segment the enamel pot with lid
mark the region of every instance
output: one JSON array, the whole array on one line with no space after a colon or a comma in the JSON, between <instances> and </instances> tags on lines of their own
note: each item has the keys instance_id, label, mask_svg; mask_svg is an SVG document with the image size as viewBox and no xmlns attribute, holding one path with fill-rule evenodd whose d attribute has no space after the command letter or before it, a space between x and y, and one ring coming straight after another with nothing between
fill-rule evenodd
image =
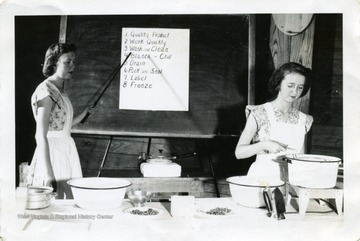
<instances>
[{"instance_id":1,"label":"enamel pot with lid","mask_svg":"<svg viewBox=\"0 0 360 241\"><path fill-rule=\"evenodd\" d=\"M330 156L321 155L301 154L294 154L290 155L286 155L284 159L288 164L289 184L299 186L307 188L333 188L336 184L339 164L341 163L341 159L336 157Z\"/></svg>"}]
</instances>

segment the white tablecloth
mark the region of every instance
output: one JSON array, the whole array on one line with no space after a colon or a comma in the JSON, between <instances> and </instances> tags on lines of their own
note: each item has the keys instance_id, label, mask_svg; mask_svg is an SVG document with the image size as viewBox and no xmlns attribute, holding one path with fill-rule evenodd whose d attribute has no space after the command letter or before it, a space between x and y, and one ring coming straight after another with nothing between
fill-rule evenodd
<instances>
[{"instance_id":1,"label":"white tablecloth","mask_svg":"<svg viewBox=\"0 0 360 241\"><path fill-rule=\"evenodd\" d=\"M285 240L345 240L346 232L344 225L344 217L338 215L334 212L329 212L313 201L309 206L310 212L303 216L298 214L293 207L287 207L286 220L278 220L272 217L268 218L266 209L258 209L243 207L237 204L230 198L204 198L195 200L195 212L193 217L186 218L172 217L169 210L170 203L149 202L145 205L163 210L162 216L150 217L138 217L127 214L123 211L132 206L126 199L120 209L101 211L86 210L77 207L72 200L54 200L50 207L40 210L26 210L25 216L21 216L25 211L18 210L3 232L4 240L34 240L38 241L45 240L94 240L155 241L175 240L188 241L250 240L274 240L278 241ZM214 216L203 214L197 210L208 210L217 207L225 207L231 209L233 214L226 216Z\"/></svg>"}]
</instances>

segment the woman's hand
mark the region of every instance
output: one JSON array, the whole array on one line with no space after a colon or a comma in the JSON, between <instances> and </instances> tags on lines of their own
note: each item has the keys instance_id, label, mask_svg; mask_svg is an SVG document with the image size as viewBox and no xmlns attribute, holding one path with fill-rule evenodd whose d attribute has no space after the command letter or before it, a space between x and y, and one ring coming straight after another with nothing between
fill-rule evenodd
<instances>
[{"instance_id":1,"label":"woman's hand","mask_svg":"<svg viewBox=\"0 0 360 241\"><path fill-rule=\"evenodd\" d=\"M57 183L54 174L52 170L48 169L44 166L39 166L39 169L36 171L39 172L38 178L32 183L32 185L37 186L52 187L54 192L55 192L57 188Z\"/></svg>"},{"instance_id":2,"label":"woman's hand","mask_svg":"<svg viewBox=\"0 0 360 241\"><path fill-rule=\"evenodd\" d=\"M87 113L92 114L94 106L93 105L86 107L83 111L84 115L89 114Z\"/></svg>"},{"instance_id":3,"label":"woman's hand","mask_svg":"<svg viewBox=\"0 0 360 241\"><path fill-rule=\"evenodd\" d=\"M79 116L80 116L80 119L86 118L84 117L89 114L89 115L93 113L93 110L94 106L92 105L90 106L85 107L83 111L81 112Z\"/></svg>"},{"instance_id":4,"label":"woman's hand","mask_svg":"<svg viewBox=\"0 0 360 241\"><path fill-rule=\"evenodd\" d=\"M277 141L271 140L267 140L269 141L264 141L265 150L266 150L270 153L278 153L286 150L287 146L286 144Z\"/></svg>"},{"instance_id":5,"label":"woman's hand","mask_svg":"<svg viewBox=\"0 0 360 241\"><path fill-rule=\"evenodd\" d=\"M52 187L54 192L56 192L57 188L57 183L54 177L52 177L48 176L45 181L45 185L43 186Z\"/></svg>"},{"instance_id":6,"label":"woman's hand","mask_svg":"<svg viewBox=\"0 0 360 241\"><path fill-rule=\"evenodd\" d=\"M72 126L74 126L80 123L88 114L92 114L94 110L94 105L90 105L90 106L85 107L83 111L73 119Z\"/></svg>"},{"instance_id":7,"label":"woman's hand","mask_svg":"<svg viewBox=\"0 0 360 241\"><path fill-rule=\"evenodd\" d=\"M44 174L41 177L43 183L39 183L43 186L49 186L47 187L53 186L53 183L56 183L55 177L52 169L50 168L52 167L47 167L44 165L42 169L41 167L38 171Z\"/></svg>"}]
</instances>

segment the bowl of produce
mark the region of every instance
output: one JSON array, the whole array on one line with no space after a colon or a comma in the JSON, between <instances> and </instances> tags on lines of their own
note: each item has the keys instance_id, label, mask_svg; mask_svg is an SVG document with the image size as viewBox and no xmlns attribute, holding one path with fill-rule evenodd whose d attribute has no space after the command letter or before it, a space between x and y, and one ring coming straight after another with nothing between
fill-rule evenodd
<instances>
[{"instance_id":1,"label":"bowl of produce","mask_svg":"<svg viewBox=\"0 0 360 241\"><path fill-rule=\"evenodd\" d=\"M75 202L78 207L86 209L101 210L113 209L118 208L121 206L125 196L127 188L131 186L131 182L127 180L119 178L95 177L89 177L87 178L79 178L70 180L67 182L71 187Z\"/></svg>"}]
</instances>

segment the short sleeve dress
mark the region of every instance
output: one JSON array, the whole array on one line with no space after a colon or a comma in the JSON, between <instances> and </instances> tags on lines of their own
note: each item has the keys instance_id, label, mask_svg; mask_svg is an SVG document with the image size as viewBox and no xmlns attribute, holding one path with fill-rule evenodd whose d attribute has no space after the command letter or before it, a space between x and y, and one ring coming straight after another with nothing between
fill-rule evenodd
<instances>
[{"instance_id":1,"label":"short sleeve dress","mask_svg":"<svg viewBox=\"0 0 360 241\"><path fill-rule=\"evenodd\" d=\"M70 133L72 124L73 114L73 107L67 95L60 92L57 87L47 80L45 80L37 87L31 98L32 111L35 119L38 113L38 102L48 96L51 98L54 103L51 111L47 136L50 153L50 159L57 184L57 198L61 199L66 198L73 198L70 187L65 183L70 179L82 177L82 171L79 157L75 143ZM37 147L36 149L29 170L28 181L28 185L35 186L40 186L44 185L44 170L42 165L40 165L37 155Z\"/></svg>"},{"instance_id":2,"label":"short sleeve dress","mask_svg":"<svg viewBox=\"0 0 360 241\"><path fill-rule=\"evenodd\" d=\"M301 153L303 147L305 135L310 129L313 122L313 117L298 110L293 108L286 122L282 121L280 109L269 102L261 105L250 105L246 107L246 117L248 118L251 114L254 118L257 124L257 131L252 141L254 143L266 140L274 140L286 144L289 148L285 152L275 153L269 153L267 150L257 154L255 162L251 166L248 172L248 176L267 177L273 180L279 178L283 181L287 181L287 173L286 169L281 161L282 157L287 154Z\"/></svg>"}]
</instances>

